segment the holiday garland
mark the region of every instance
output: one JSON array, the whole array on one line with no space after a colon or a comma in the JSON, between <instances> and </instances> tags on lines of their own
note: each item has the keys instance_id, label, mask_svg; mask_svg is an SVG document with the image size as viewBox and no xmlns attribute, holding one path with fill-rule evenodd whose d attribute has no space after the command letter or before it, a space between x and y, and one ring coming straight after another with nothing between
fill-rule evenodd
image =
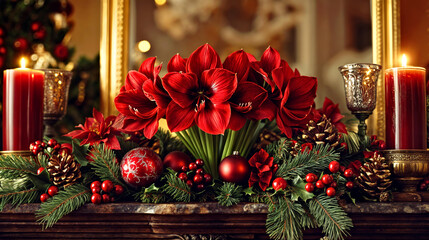
<instances>
[{"instance_id":1,"label":"holiday garland","mask_svg":"<svg viewBox=\"0 0 429 240\"><path fill-rule=\"evenodd\" d=\"M266 224L267 234L273 239L302 239L304 229L320 227L328 239L344 239L353 224L337 201L363 199L384 199L390 185L390 174L377 150L385 148L384 142L373 137L359 138L356 133L346 130L336 104L327 98L321 109L314 109L313 88L301 87L300 80L313 83L313 79L301 76L296 70L292 71L284 60L280 60L275 50L269 48L259 62L249 60L248 55L241 51L233 54L224 62L224 70L219 67L216 55L208 45L204 45L191 56L189 61L175 56L169 64L170 86L165 85L168 91L162 88L163 79L158 76L160 68L154 66L154 59L146 60L138 71L129 74L127 81L116 101L121 115L105 117L94 108L93 115L66 136L74 138L70 143L59 143L54 139L36 141L30 145L31 157L27 159L19 156L0 156L0 210L7 204L17 205L41 201L40 208L36 213L39 222L45 227L51 227L65 215L88 203L98 204L121 201L136 201L147 203L218 201L219 205L228 207L243 202L265 203L268 207ZM183 126L168 114L170 107L182 112L187 106L178 100L188 101L173 89L185 77L200 81L201 87L209 89L197 102L195 119L188 119L189 125ZM204 119L208 116L220 117L209 101L234 108L236 112L235 127L228 128L228 124ZM237 88L241 84L253 87L258 96L247 93L225 103L227 94L212 97L210 91L231 87L239 95ZM158 128L157 121L165 115L176 134ZM207 55L215 59L213 66L206 70L201 65L208 64ZM214 127L225 127L225 135L218 135ZM278 113L262 109L263 104L271 105ZM259 110L253 108L261 108L256 120L247 113ZM248 64L237 66L229 62L239 59ZM236 99L246 100L247 104L233 105ZM245 82L232 84L224 81L237 81L237 75ZM249 75L263 77L258 80L244 77ZM277 114L277 124L269 119ZM263 135L275 136L272 142ZM284 134L276 133L276 124ZM300 97L306 99L304 105L299 101ZM291 114L296 118L290 118L282 113ZM180 73L173 72L180 69L188 71ZM277 108L273 103L284 102ZM168 100L165 106L160 99ZM231 75L231 70L241 74ZM292 86L284 86L283 80ZM262 132L261 126L267 127Z\"/></svg>"}]
</instances>

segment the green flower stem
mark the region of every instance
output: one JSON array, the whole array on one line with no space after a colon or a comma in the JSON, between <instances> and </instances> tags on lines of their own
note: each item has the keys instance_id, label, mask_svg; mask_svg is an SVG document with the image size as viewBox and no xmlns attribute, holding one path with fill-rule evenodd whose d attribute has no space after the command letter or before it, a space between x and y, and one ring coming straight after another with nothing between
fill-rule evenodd
<instances>
[{"instance_id":1,"label":"green flower stem","mask_svg":"<svg viewBox=\"0 0 429 240\"><path fill-rule=\"evenodd\" d=\"M181 140L189 151L190 151L192 155L195 155L196 154L196 150L195 149L191 143L190 139L189 138L186 133L182 132L176 132L176 134Z\"/></svg>"},{"instance_id":2,"label":"green flower stem","mask_svg":"<svg viewBox=\"0 0 429 240\"><path fill-rule=\"evenodd\" d=\"M214 136L210 134L204 133L206 141L208 158L208 163L207 165L209 169L208 170L210 171L208 171L212 176L215 180L216 179L218 178L217 159L214 159L213 138Z\"/></svg>"},{"instance_id":3,"label":"green flower stem","mask_svg":"<svg viewBox=\"0 0 429 240\"><path fill-rule=\"evenodd\" d=\"M260 121L256 121L252 127L252 131L248 141L244 146L245 146L243 152L243 156L248 157L249 154L252 147L255 143L262 129L264 128L265 124Z\"/></svg>"},{"instance_id":4,"label":"green flower stem","mask_svg":"<svg viewBox=\"0 0 429 240\"><path fill-rule=\"evenodd\" d=\"M204 153L203 150L202 145L202 141L203 140L199 139L198 134L197 132L193 131L192 127L186 130L186 131L188 135L189 135L191 140L191 145L192 143L196 150L196 152L197 154L193 156L196 158L202 158L202 159L206 158Z\"/></svg>"},{"instance_id":5,"label":"green flower stem","mask_svg":"<svg viewBox=\"0 0 429 240\"><path fill-rule=\"evenodd\" d=\"M238 138L236 138L237 140L232 143L232 148L233 146L232 152L237 151L239 152L240 156L242 156L242 151L241 147L244 141L245 141L245 137L249 124L249 122L251 121L247 120L244 126L239 130L237 134L238 134Z\"/></svg>"},{"instance_id":6,"label":"green flower stem","mask_svg":"<svg viewBox=\"0 0 429 240\"><path fill-rule=\"evenodd\" d=\"M242 140L241 139L238 143L238 150L241 156L246 157L244 154L245 154L244 149L247 144L251 141L250 136L252 135L252 131L254 131L254 121L249 121L247 122L250 123L245 125L244 134L241 134Z\"/></svg>"},{"instance_id":7,"label":"green flower stem","mask_svg":"<svg viewBox=\"0 0 429 240\"><path fill-rule=\"evenodd\" d=\"M206 161L207 158L209 157L210 153L208 150L206 137L204 132L195 126L192 127L197 137L198 135L199 139L199 143L201 143L202 151L204 154L205 152L203 160Z\"/></svg>"}]
</instances>

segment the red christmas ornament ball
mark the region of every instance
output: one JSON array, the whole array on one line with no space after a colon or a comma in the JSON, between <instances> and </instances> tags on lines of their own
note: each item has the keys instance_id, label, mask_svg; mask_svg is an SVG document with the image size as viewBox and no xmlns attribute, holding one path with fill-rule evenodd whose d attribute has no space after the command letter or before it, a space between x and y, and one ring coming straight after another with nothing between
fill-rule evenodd
<instances>
[{"instance_id":1,"label":"red christmas ornament ball","mask_svg":"<svg viewBox=\"0 0 429 240\"><path fill-rule=\"evenodd\" d=\"M282 190L286 189L287 185L287 181L284 179L280 177L279 177L275 179L272 184L273 189L277 191L277 190L281 189Z\"/></svg>"},{"instance_id":2,"label":"red christmas ornament ball","mask_svg":"<svg viewBox=\"0 0 429 240\"><path fill-rule=\"evenodd\" d=\"M14 42L14 48L19 51L24 51L28 49L29 45L28 41L24 38L17 38Z\"/></svg>"},{"instance_id":3,"label":"red christmas ornament ball","mask_svg":"<svg viewBox=\"0 0 429 240\"><path fill-rule=\"evenodd\" d=\"M55 57L59 59L61 61L65 60L69 55L68 49L65 45L61 44L57 44L54 49L54 53Z\"/></svg>"},{"instance_id":4,"label":"red christmas ornament ball","mask_svg":"<svg viewBox=\"0 0 429 240\"><path fill-rule=\"evenodd\" d=\"M35 32L37 31L41 28L42 24L40 22L36 21L32 23L30 27L33 32Z\"/></svg>"},{"instance_id":5,"label":"red christmas ornament ball","mask_svg":"<svg viewBox=\"0 0 429 240\"><path fill-rule=\"evenodd\" d=\"M237 155L231 155L223 159L219 165L219 174L221 179L228 182L238 183L242 183L247 181L249 179L250 173L250 166L248 162L244 157Z\"/></svg>"},{"instance_id":6,"label":"red christmas ornament ball","mask_svg":"<svg viewBox=\"0 0 429 240\"><path fill-rule=\"evenodd\" d=\"M186 154L180 151L175 151L168 153L164 158L163 163L165 168L170 168L177 172L179 172L182 168L184 166L188 166L191 162L191 158Z\"/></svg>"},{"instance_id":7,"label":"red christmas ornament ball","mask_svg":"<svg viewBox=\"0 0 429 240\"><path fill-rule=\"evenodd\" d=\"M5 55L6 53L6 48L2 46L0 46L0 55Z\"/></svg>"},{"instance_id":8,"label":"red christmas ornament ball","mask_svg":"<svg viewBox=\"0 0 429 240\"><path fill-rule=\"evenodd\" d=\"M133 187L146 187L153 183L160 177L163 170L163 164L161 159L155 152L148 148L140 147L141 148L136 148L126 153L122 160L121 165L121 173L124 180L127 184Z\"/></svg>"}]
</instances>

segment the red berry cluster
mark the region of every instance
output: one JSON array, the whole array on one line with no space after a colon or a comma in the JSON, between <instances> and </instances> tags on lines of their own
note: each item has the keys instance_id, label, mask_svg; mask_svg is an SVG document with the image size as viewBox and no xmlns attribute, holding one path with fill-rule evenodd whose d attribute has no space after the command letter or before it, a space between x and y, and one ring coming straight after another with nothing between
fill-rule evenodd
<instances>
[{"instance_id":1,"label":"red berry cluster","mask_svg":"<svg viewBox=\"0 0 429 240\"><path fill-rule=\"evenodd\" d=\"M120 185L114 185L112 181L108 180L106 180L101 183L100 181L96 181L92 182L90 187L91 189L92 194L91 201L93 204L100 204L101 202L106 203L114 202L115 200L114 196L119 196L124 192L124 188Z\"/></svg>"},{"instance_id":2,"label":"red berry cluster","mask_svg":"<svg viewBox=\"0 0 429 240\"><path fill-rule=\"evenodd\" d=\"M40 195L40 200L41 202L45 202L51 197L52 197L58 193L59 189L57 186L50 186L47 191L47 193L44 193Z\"/></svg>"},{"instance_id":3,"label":"red berry cluster","mask_svg":"<svg viewBox=\"0 0 429 240\"><path fill-rule=\"evenodd\" d=\"M306 191L311 192L315 191L316 187L318 189L325 189L326 194L331 197L335 196L336 195L336 191L337 183L334 179L334 177L330 174L325 174L319 179L317 175L313 173L310 173L306 175L306 179L305 179L307 183L305 186ZM329 169L331 173L336 173L338 172L340 168L340 164L336 161L332 161L329 165Z\"/></svg>"},{"instance_id":4,"label":"red berry cluster","mask_svg":"<svg viewBox=\"0 0 429 240\"><path fill-rule=\"evenodd\" d=\"M385 150L387 146L386 145L385 141L381 140L378 140L376 135L372 135L370 141L370 148L373 149Z\"/></svg>"},{"instance_id":5,"label":"red berry cluster","mask_svg":"<svg viewBox=\"0 0 429 240\"><path fill-rule=\"evenodd\" d=\"M285 190L287 186L288 185L286 180L283 178L279 177L275 179L272 184L273 189L277 191L280 190Z\"/></svg>"},{"instance_id":6,"label":"red berry cluster","mask_svg":"<svg viewBox=\"0 0 429 240\"><path fill-rule=\"evenodd\" d=\"M205 173L202 167L204 166L204 162L202 159L198 159L194 162L192 162L187 166L183 166L181 170L182 171L178 173L178 178L185 182L191 188L195 190L200 191L204 190L207 185L211 183L213 179L211 175L209 173Z\"/></svg>"},{"instance_id":7,"label":"red berry cluster","mask_svg":"<svg viewBox=\"0 0 429 240\"><path fill-rule=\"evenodd\" d=\"M44 153L45 150L50 151L48 152L54 151L58 151L61 149L61 145L54 139L50 139L47 143L42 141L38 140L30 144L29 149L34 156L36 156L40 153Z\"/></svg>"},{"instance_id":8,"label":"red berry cluster","mask_svg":"<svg viewBox=\"0 0 429 240\"><path fill-rule=\"evenodd\" d=\"M428 189L429 183L429 176L426 176L420 184L419 186L420 190L425 191L429 190Z\"/></svg>"}]
</instances>

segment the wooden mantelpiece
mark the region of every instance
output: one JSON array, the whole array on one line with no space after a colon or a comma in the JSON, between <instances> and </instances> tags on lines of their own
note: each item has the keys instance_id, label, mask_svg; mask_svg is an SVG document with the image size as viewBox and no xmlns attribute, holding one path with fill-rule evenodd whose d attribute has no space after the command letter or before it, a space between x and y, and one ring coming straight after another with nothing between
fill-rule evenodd
<instances>
[{"instance_id":1,"label":"wooden mantelpiece","mask_svg":"<svg viewBox=\"0 0 429 240\"><path fill-rule=\"evenodd\" d=\"M125 239L211 239L215 240L232 239L267 239L265 232L265 222L267 209L264 204L241 204L229 208L220 206L216 203L180 204L163 204L116 203L99 205L87 204L77 211L61 219L55 226L44 231L35 220L34 211L38 208L38 204L25 204L16 209L6 208L0 215L0 239ZM421 202L404 202L402 203L364 203L346 206L346 210L353 219L354 226L349 239L428 239L429 233L429 203ZM304 232L305 239L318 239L323 236L318 229Z\"/></svg>"}]
</instances>

